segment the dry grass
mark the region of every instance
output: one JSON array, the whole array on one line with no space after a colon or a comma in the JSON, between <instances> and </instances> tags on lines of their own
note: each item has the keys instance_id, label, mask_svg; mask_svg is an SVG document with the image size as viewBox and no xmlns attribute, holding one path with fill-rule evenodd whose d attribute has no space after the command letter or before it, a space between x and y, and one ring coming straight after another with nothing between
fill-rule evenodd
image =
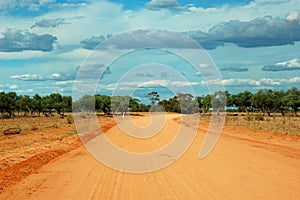
<instances>
[{"instance_id":1,"label":"dry grass","mask_svg":"<svg viewBox=\"0 0 300 200\"><path fill-rule=\"evenodd\" d=\"M40 131L51 128L60 128L64 127L67 123L67 118L62 119L57 115L56 117L56 115L52 117L19 117L8 119L1 119L0 122L0 134L1 134L6 130L10 128L19 128L21 129L21 133L29 133L33 131Z\"/></svg>"},{"instance_id":2,"label":"dry grass","mask_svg":"<svg viewBox=\"0 0 300 200\"><path fill-rule=\"evenodd\" d=\"M259 113L251 113L248 115L245 113L227 113L226 120L225 124L231 126L241 126L253 129L260 130L264 130L272 132L275 132L288 135L296 135L300 136L300 117L295 117L291 115L283 116L281 114L277 113L273 113L270 117L265 115L266 116L263 116ZM201 119L205 121L209 121L211 117L203 115L202 114Z\"/></svg>"}]
</instances>

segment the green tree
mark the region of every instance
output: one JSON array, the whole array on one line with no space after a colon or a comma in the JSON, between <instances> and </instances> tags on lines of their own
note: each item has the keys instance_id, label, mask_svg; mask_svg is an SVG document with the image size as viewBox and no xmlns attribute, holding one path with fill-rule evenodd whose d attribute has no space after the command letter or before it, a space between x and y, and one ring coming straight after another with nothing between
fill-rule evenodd
<instances>
[{"instance_id":1,"label":"green tree","mask_svg":"<svg viewBox=\"0 0 300 200\"><path fill-rule=\"evenodd\" d=\"M62 99L63 101L62 96L62 95L58 93L52 93L51 95L50 93L50 98L53 103L53 105L52 105L55 110L56 110L57 114L61 114L61 113L63 106Z\"/></svg>"},{"instance_id":2,"label":"green tree","mask_svg":"<svg viewBox=\"0 0 300 200\"><path fill-rule=\"evenodd\" d=\"M212 96L209 94L205 96L202 101L202 110L204 113L210 111L210 109L212 106Z\"/></svg>"},{"instance_id":3,"label":"green tree","mask_svg":"<svg viewBox=\"0 0 300 200\"><path fill-rule=\"evenodd\" d=\"M287 95L285 91L282 90L278 91L274 91L274 108L282 114L283 117L285 114L284 112L288 106L287 107L284 100L286 95Z\"/></svg>"},{"instance_id":4,"label":"green tree","mask_svg":"<svg viewBox=\"0 0 300 200\"><path fill-rule=\"evenodd\" d=\"M16 104L17 96L16 92L8 92L6 95L6 111L9 115L10 117L14 116L14 112L16 109Z\"/></svg>"},{"instance_id":5,"label":"green tree","mask_svg":"<svg viewBox=\"0 0 300 200\"><path fill-rule=\"evenodd\" d=\"M275 106L275 96L272 90L270 89L260 89L256 94L252 95L251 102L252 105L256 108L260 110L263 114L267 113L269 117L270 116L272 111L274 110Z\"/></svg>"},{"instance_id":6,"label":"green tree","mask_svg":"<svg viewBox=\"0 0 300 200\"><path fill-rule=\"evenodd\" d=\"M130 98L129 96L115 96L111 97L111 105L113 113L118 112L122 112L124 115L128 111Z\"/></svg>"},{"instance_id":7,"label":"green tree","mask_svg":"<svg viewBox=\"0 0 300 200\"><path fill-rule=\"evenodd\" d=\"M188 93L179 93L175 96L177 96L177 99L180 104L181 109L181 113L186 114L190 114L194 113L199 112L199 108L198 101L192 97L194 96Z\"/></svg>"},{"instance_id":8,"label":"green tree","mask_svg":"<svg viewBox=\"0 0 300 200\"><path fill-rule=\"evenodd\" d=\"M33 111L32 99L31 99L29 95L24 95L22 99L21 97L21 101L20 103L21 109L24 113L24 116L28 116L29 114L32 115Z\"/></svg>"},{"instance_id":9,"label":"green tree","mask_svg":"<svg viewBox=\"0 0 300 200\"><path fill-rule=\"evenodd\" d=\"M293 111L294 112L294 116L297 116L297 111L300 106L300 90L299 90L295 87L293 87L287 91L286 95L283 100L286 105L290 107Z\"/></svg>"},{"instance_id":10,"label":"green tree","mask_svg":"<svg viewBox=\"0 0 300 200\"><path fill-rule=\"evenodd\" d=\"M97 95L99 94L95 95L95 104L96 110L101 111L105 114L110 114L111 110L111 97L104 95Z\"/></svg>"},{"instance_id":11,"label":"green tree","mask_svg":"<svg viewBox=\"0 0 300 200\"><path fill-rule=\"evenodd\" d=\"M153 91L149 93L148 94L149 99L151 102L152 106L156 105L156 103L160 101L159 95L158 92L154 91Z\"/></svg>"},{"instance_id":12,"label":"green tree","mask_svg":"<svg viewBox=\"0 0 300 200\"><path fill-rule=\"evenodd\" d=\"M249 110L252 104L251 103L251 99L253 94L250 92L246 90L246 91L238 93L239 94L233 95L232 96L232 102L237 108L238 106L238 109L247 113L248 114L249 114Z\"/></svg>"},{"instance_id":13,"label":"green tree","mask_svg":"<svg viewBox=\"0 0 300 200\"><path fill-rule=\"evenodd\" d=\"M130 97L129 103L129 107L131 112L138 112L139 110L139 99Z\"/></svg>"},{"instance_id":14,"label":"green tree","mask_svg":"<svg viewBox=\"0 0 300 200\"><path fill-rule=\"evenodd\" d=\"M226 106L226 99L228 95L228 93L226 90L225 92L221 91L218 91L214 93L211 98L212 105L213 109L215 109L217 112L218 115L220 111L224 111Z\"/></svg>"},{"instance_id":15,"label":"green tree","mask_svg":"<svg viewBox=\"0 0 300 200\"><path fill-rule=\"evenodd\" d=\"M71 112L72 110L72 97L70 96L63 96L62 99L62 106L63 114L66 112Z\"/></svg>"},{"instance_id":16,"label":"green tree","mask_svg":"<svg viewBox=\"0 0 300 200\"><path fill-rule=\"evenodd\" d=\"M33 111L38 113L38 116L40 116L40 114L43 110L42 105L42 98L39 94L35 94L33 97L32 101L32 105Z\"/></svg>"},{"instance_id":17,"label":"green tree","mask_svg":"<svg viewBox=\"0 0 300 200\"><path fill-rule=\"evenodd\" d=\"M6 96L5 92L0 92L0 111L2 114L3 115L6 110L7 106Z\"/></svg>"}]
</instances>

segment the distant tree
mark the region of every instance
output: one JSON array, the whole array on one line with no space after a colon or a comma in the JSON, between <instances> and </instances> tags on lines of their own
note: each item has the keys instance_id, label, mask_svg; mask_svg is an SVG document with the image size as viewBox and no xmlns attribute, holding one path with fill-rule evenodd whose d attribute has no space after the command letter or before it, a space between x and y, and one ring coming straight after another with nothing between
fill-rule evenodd
<instances>
[{"instance_id":1,"label":"distant tree","mask_svg":"<svg viewBox=\"0 0 300 200\"><path fill-rule=\"evenodd\" d=\"M197 101L199 108L200 111L201 109L201 112L206 112L202 109L204 109L203 102L204 96L198 96L194 99Z\"/></svg>"},{"instance_id":2,"label":"distant tree","mask_svg":"<svg viewBox=\"0 0 300 200\"><path fill-rule=\"evenodd\" d=\"M61 114L61 113L63 106L63 102L62 104L63 99L61 94L57 93L53 93L51 94L50 95L51 100L53 103L53 108L56 110L57 114Z\"/></svg>"},{"instance_id":3,"label":"distant tree","mask_svg":"<svg viewBox=\"0 0 300 200\"><path fill-rule=\"evenodd\" d=\"M156 105L156 103L160 101L159 95L158 92L154 91L153 91L149 93L148 94L149 99L151 102L152 106Z\"/></svg>"},{"instance_id":4,"label":"distant tree","mask_svg":"<svg viewBox=\"0 0 300 200\"><path fill-rule=\"evenodd\" d=\"M141 112L149 112L149 106L146 105L142 103L141 102L138 106L138 111Z\"/></svg>"},{"instance_id":5,"label":"distant tree","mask_svg":"<svg viewBox=\"0 0 300 200\"><path fill-rule=\"evenodd\" d=\"M139 110L139 99L130 97L129 102L129 107L131 112L138 112Z\"/></svg>"},{"instance_id":6,"label":"distant tree","mask_svg":"<svg viewBox=\"0 0 300 200\"><path fill-rule=\"evenodd\" d=\"M122 112L124 115L128 111L130 98L129 96L114 96L112 97L111 98L111 103L112 111L113 113L118 112Z\"/></svg>"},{"instance_id":7,"label":"distant tree","mask_svg":"<svg viewBox=\"0 0 300 200\"><path fill-rule=\"evenodd\" d=\"M104 95L97 95L99 94L95 95L95 104L96 110L102 111L103 113L107 115L108 114L111 112L111 97Z\"/></svg>"},{"instance_id":8,"label":"distant tree","mask_svg":"<svg viewBox=\"0 0 300 200\"><path fill-rule=\"evenodd\" d=\"M3 115L7 108L7 105L6 96L5 92L0 92L0 111L2 114Z\"/></svg>"},{"instance_id":9,"label":"distant tree","mask_svg":"<svg viewBox=\"0 0 300 200\"><path fill-rule=\"evenodd\" d=\"M33 97L32 101L32 105L33 111L38 113L38 116L40 116L40 114L43 110L42 105L42 98L39 94L35 94Z\"/></svg>"},{"instance_id":10,"label":"distant tree","mask_svg":"<svg viewBox=\"0 0 300 200\"><path fill-rule=\"evenodd\" d=\"M260 110L263 114L267 113L269 117L270 116L272 111L274 110L275 106L275 96L272 90L270 89L260 89L256 94L252 95L251 102L252 105L256 108Z\"/></svg>"},{"instance_id":11,"label":"distant tree","mask_svg":"<svg viewBox=\"0 0 300 200\"><path fill-rule=\"evenodd\" d=\"M212 96L209 94L205 96L202 101L202 110L204 113L210 111L210 109L212 106Z\"/></svg>"},{"instance_id":12,"label":"distant tree","mask_svg":"<svg viewBox=\"0 0 300 200\"><path fill-rule=\"evenodd\" d=\"M95 110L95 96L90 95L86 95L82 97L77 101L75 103L75 107L77 111L92 112L96 111Z\"/></svg>"},{"instance_id":13,"label":"distant tree","mask_svg":"<svg viewBox=\"0 0 300 200\"><path fill-rule=\"evenodd\" d=\"M293 87L287 91L286 95L283 100L283 102L293 110L294 114L294 116L297 116L297 111L300 106L300 90L299 90L295 87Z\"/></svg>"},{"instance_id":14,"label":"distant tree","mask_svg":"<svg viewBox=\"0 0 300 200\"><path fill-rule=\"evenodd\" d=\"M199 112L199 108L198 101L192 97L194 96L188 93L179 93L175 96L177 97L177 101L180 103L181 113L188 114L196 113Z\"/></svg>"},{"instance_id":15,"label":"distant tree","mask_svg":"<svg viewBox=\"0 0 300 200\"><path fill-rule=\"evenodd\" d=\"M72 97L70 96L63 96L62 99L62 106L63 114L66 112L71 112L72 110Z\"/></svg>"},{"instance_id":16,"label":"distant tree","mask_svg":"<svg viewBox=\"0 0 300 200\"><path fill-rule=\"evenodd\" d=\"M24 112L24 116L28 116L29 114L32 115L33 111L32 99L31 99L29 95L24 95L23 98L19 99L21 100L20 105L21 110Z\"/></svg>"},{"instance_id":17,"label":"distant tree","mask_svg":"<svg viewBox=\"0 0 300 200\"><path fill-rule=\"evenodd\" d=\"M6 111L9 115L10 117L14 116L14 112L16 109L16 104L17 96L16 92L8 92L6 95Z\"/></svg>"},{"instance_id":18,"label":"distant tree","mask_svg":"<svg viewBox=\"0 0 300 200\"><path fill-rule=\"evenodd\" d=\"M248 115L249 113L249 108L250 108L252 104L251 103L251 99L253 94L250 92L246 90L246 91L238 93L239 94L233 95L232 96L232 102L237 108L238 106L238 109L247 113Z\"/></svg>"},{"instance_id":19,"label":"distant tree","mask_svg":"<svg viewBox=\"0 0 300 200\"><path fill-rule=\"evenodd\" d=\"M228 96L228 92L226 91L222 92L224 91L218 91L214 93L211 98L213 99L211 99L213 110L214 108L217 112L218 115L220 111L224 111L226 106L226 97Z\"/></svg>"},{"instance_id":20,"label":"distant tree","mask_svg":"<svg viewBox=\"0 0 300 200\"><path fill-rule=\"evenodd\" d=\"M51 114L53 107L53 103L54 105L53 99L49 97L51 96L47 95L43 97L42 100L42 104L43 114L47 116L48 116L47 113Z\"/></svg>"},{"instance_id":21,"label":"distant tree","mask_svg":"<svg viewBox=\"0 0 300 200\"><path fill-rule=\"evenodd\" d=\"M274 109L275 109L281 113L283 117L285 114L284 112L288 106L287 105L284 99L287 94L285 91L282 90L278 91L274 91Z\"/></svg>"}]
</instances>

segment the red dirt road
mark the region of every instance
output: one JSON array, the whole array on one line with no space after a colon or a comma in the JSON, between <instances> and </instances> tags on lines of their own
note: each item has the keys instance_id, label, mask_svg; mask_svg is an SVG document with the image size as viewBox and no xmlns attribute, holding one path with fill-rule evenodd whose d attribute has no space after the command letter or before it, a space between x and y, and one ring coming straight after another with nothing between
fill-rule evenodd
<instances>
[{"instance_id":1,"label":"red dirt road","mask_svg":"<svg viewBox=\"0 0 300 200\"><path fill-rule=\"evenodd\" d=\"M118 200L139 199L234 199L300 199L300 143L298 138L279 137L275 134L256 133L242 129L236 130L231 127L225 127L221 137L213 151L204 159L198 159L199 148L203 142L208 123L201 123L200 128L194 141L186 153L172 165L161 170L150 173L140 174L132 174L117 171L105 166L92 157L83 147L73 150L51 161L38 170L38 172L30 175L0 195L0 199L56 199L61 200L68 199L114 199ZM105 133L111 141L120 147L133 152L146 152L153 151L167 144L173 137L172 133L176 133L179 124L177 120L178 115L168 115L165 127L159 134L151 138L145 143L127 136L117 127L113 127ZM136 123L145 125L150 121L147 117L135 117Z\"/></svg>"}]
</instances>

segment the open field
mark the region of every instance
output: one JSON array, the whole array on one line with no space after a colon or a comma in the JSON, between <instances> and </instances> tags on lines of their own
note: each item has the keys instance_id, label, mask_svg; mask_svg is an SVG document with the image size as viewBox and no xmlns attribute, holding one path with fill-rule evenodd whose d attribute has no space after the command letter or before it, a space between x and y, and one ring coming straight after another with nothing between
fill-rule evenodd
<instances>
[{"instance_id":1,"label":"open field","mask_svg":"<svg viewBox=\"0 0 300 200\"><path fill-rule=\"evenodd\" d=\"M18 135L0 135L0 199L300 199L300 137L296 135L299 130L299 118L286 118L285 124L279 125L282 117L271 118L265 117L264 121L248 120L247 116L229 116L227 120L220 139L212 153L202 160L198 159L199 149L209 126L208 117L203 117L196 138L186 153L172 165L156 172L143 174L133 174L116 171L101 164L92 157L82 145L76 133L74 124L69 124L66 118L62 119L57 117L47 118L24 118L1 120L1 131L14 126L20 127L25 131ZM122 148L135 152L146 152L153 151L167 144L174 136L179 126L179 114L169 114L164 129L158 134L145 142L126 136L114 123L113 118L100 116L99 120L107 135L113 143ZM147 125L150 121L146 113L140 116L131 116L136 124ZM292 130L289 134L279 134L270 124L277 124L277 130L287 131Z\"/></svg>"},{"instance_id":2,"label":"open field","mask_svg":"<svg viewBox=\"0 0 300 200\"><path fill-rule=\"evenodd\" d=\"M251 113L248 115L245 113L227 113L226 119L226 123L225 124L229 126L240 126L255 130L263 130L271 132L274 132L287 135L300 135L300 117L295 117L291 114L286 116L282 116L282 115L278 113L274 113L270 116L264 116L263 117L261 113ZM210 121L210 117L208 116L202 115L200 120L209 121Z\"/></svg>"}]
</instances>

